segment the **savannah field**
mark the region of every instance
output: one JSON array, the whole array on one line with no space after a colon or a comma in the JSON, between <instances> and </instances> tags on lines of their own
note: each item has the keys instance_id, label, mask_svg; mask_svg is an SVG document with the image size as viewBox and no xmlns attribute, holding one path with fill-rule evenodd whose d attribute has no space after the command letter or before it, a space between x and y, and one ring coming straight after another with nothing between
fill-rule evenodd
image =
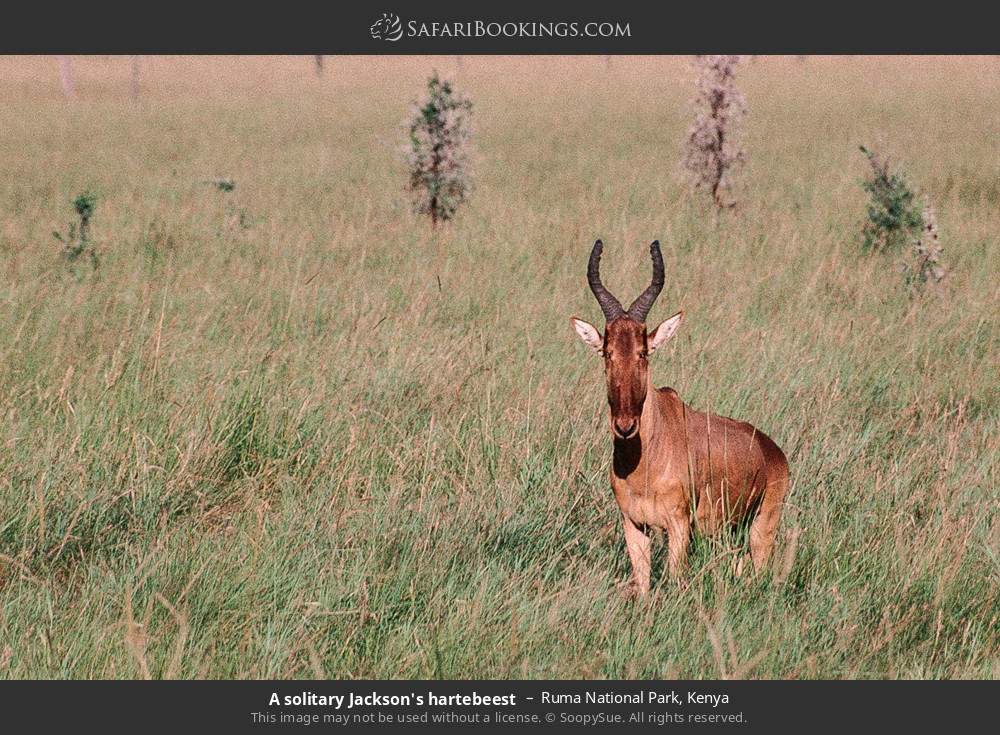
<instances>
[{"instance_id":1,"label":"savannah field","mask_svg":"<svg viewBox=\"0 0 1000 735\"><path fill-rule=\"evenodd\" d=\"M1000 60L993 58L755 58L739 70L749 109L738 207L717 217L704 194L692 192L679 163L695 90L687 58L327 58L323 78L314 76L312 58L148 58L142 60L141 99L130 101L128 58L73 58L77 100L64 99L55 58L0 59L0 677L739 678L1000 678ZM604 282L626 301L649 283L648 242L662 240L668 280L649 321L686 309L679 335L652 360L655 383L673 386L691 406L752 421L790 456L792 486L770 570L756 579L735 576L736 539L696 538L686 585L669 581L662 542L654 547L653 594L644 602L622 594L629 567L608 475L611 452L601 365L568 325L571 314L602 323L585 279L586 259L596 237L605 239ZM410 211L401 125L433 68L451 75L474 102L475 190L454 221L436 228ZM949 275L942 290L912 299L903 285L896 256L860 252L867 166L859 143L883 149L936 207ZM100 265L66 265L53 234L76 220L71 200L87 188L99 196L91 225Z\"/></svg>"}]
</instances>

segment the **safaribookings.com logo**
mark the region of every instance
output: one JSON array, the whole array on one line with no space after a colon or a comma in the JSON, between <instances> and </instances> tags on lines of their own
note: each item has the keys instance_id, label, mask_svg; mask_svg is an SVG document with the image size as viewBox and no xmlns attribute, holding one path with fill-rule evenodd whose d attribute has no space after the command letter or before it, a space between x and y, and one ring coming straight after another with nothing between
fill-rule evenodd
<instances>
[{"instance_id":1,"label":"safaribookings.com logo","mask_svg":"<svg viewBox=\"0 0 1000 735\"><path fill-rule=\"evenodd\" d=\"M518 22L456 21L448 22L410 20L404 25L399 16L393 13L385 13L369 28L372 39L393 42L405 36L411 38L573 38L581 37L590 38L631 37L630 23L621 21L585 22L572 21Z\"/></svg>"},{"instance_id":2,"label":"safaribookings.com logo","mask_svg":"<svg viewBox=\"0 0 1000 735\"><path fill-rule=\"evenodd\" d=\"M382 17L370 27L370 32L373 39L393 42L399 40L403 34L403 28L399 16L391 13L383 13Z\"/></svg>"}]
</instances>

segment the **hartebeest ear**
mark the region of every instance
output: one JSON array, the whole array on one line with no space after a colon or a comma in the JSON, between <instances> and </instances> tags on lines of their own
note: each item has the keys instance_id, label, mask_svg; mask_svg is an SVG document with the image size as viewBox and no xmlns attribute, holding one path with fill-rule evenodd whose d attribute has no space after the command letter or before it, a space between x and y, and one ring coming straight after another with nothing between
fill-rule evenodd
<instances>
[{"instance_id":1,"label":"hartebeest ear","mask_svg":"<svg viewBox=\"0 0 1000 735\"><path fill-rule=\"evenodd\" d=\"M600 333L594 326L587 322L572 316L571 322L575 330L583 342L599 353L603 350L603 339Z\"/></svg>"},{"instance_id":2,"label":"hartebeest ear","mask_svg":"<svg viewBox=\"0 0 1000 735\"><path fill-rule=\"evenodd\" d=\"M683 314L682 310L660 324L657 328L647 335L647 344L648 352L651 353L673 336L677 329L681 321Z\"/></svg>"}]
</instances>

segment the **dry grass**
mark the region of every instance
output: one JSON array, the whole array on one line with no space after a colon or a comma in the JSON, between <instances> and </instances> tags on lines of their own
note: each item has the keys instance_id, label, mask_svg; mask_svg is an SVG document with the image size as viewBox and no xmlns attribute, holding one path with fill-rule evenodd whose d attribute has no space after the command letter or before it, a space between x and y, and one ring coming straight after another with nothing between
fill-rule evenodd
<instances>
[{"instance_id":1,"label":"dry grass","mask_svg":"<svg viewBox=\"0 0 1000 735\"><path fill-rule=\"evenodd\" d=\"M408 211L400 123L431 69L455 70L454 58L330 58L322 81L305 59L151 59L144 62L142 103L128 103L128 59L76 59L78 102L63 101L54 59L0 58L0 486L0 675L11 677L1000 677L1000 449L998 235L1000 228L1000 77L996 59L756 59L741 71L749 114L740 207L717 218L705 198L689 194L678 164L692 91L686 59L640 59L464 58L459 80L475 102L477 189L454 223L433 230ZM607 242L606 283L627 299L649 278L645 246L656 236L666 245L667 285L650 319L686 308L683 333L655 365L657 383L673 385L692 405L752 420L790 453L794 482L772 575L750 582L734 578L730 542L698 540L689 585L680 590L654 572L655 596L646 604L626 603L617 587L629 571L606 476L610 456L599 365L575 340L566 317L599 313L584 283L585 257L597 235ZM952 273L944 293L912 302L890 257L859 257L865 141L893 152L936 207ZM50 233L72 220L71 197L89 186L101 195L92 224L102 263L97 273L68 270ZM205 183L221 176L237 181L229 194Z\"/></svg>"}]
</instances>

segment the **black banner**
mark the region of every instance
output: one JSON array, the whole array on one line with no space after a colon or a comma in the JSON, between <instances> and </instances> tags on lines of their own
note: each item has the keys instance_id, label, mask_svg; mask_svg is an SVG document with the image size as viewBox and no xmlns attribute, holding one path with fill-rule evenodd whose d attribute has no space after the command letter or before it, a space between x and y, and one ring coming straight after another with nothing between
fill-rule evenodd
<instances>
[{"instance_id":1,"label":"black banner","mask_svg":"<svg viewBox=\"0 0 1000 735\"><path fill-rule=\"evenodd\" d=\"M577 2L549 3L508 2L491 6L448 0L409 3L400 0L365 4L325 3L277 3L261 4L222 2L194 4L93 4L60 14L54 7L38 4L9 11L0 27L0 53L36 53L445 54L642 54L737 53L992 53L1000 49L1000 39L983 3L965 10L951 3L946 11L929 16L911 3L826 4Z\"/></svg>"},{"instance_id":2,"label":"black banner","mask_svg":"<svg viewBox=\"0 0 1000 735\"><path fill-rule=\"evenodd\" d=\"M131 682L9 682L0 684L0 702L5 732L64 732L79 728L109 733L142 731L165 732L266 732L334 728L354 732L382 730L451 730L493 732L560 732L587 727L627 729L631 732L658 732L666 728L687 730L736 729L752 732L801 732L805 730L902 730L982 731L992 723L995 682L775 682L493 681L463 682L427 681Z\"/></svg>"}]
</instances>

